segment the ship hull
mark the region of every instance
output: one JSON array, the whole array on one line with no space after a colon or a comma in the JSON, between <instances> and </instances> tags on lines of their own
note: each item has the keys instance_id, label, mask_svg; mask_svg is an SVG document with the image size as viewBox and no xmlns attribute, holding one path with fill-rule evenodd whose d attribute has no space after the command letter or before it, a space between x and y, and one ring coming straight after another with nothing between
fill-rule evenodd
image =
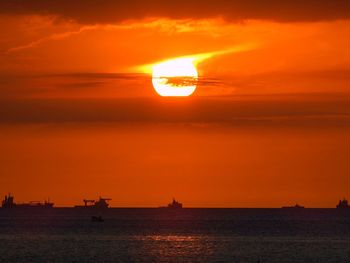
<instances>
[{"instance_id":1,"label":"ship hull","mask_svg":"<svg viewBox=\"0 0 350 263\"><path fill-rule=\"evenodd\" d=\"M55 208L52 206L14 206L12 207L1 207L2 210L47 210Z\"/></svg>"}]
</instances>

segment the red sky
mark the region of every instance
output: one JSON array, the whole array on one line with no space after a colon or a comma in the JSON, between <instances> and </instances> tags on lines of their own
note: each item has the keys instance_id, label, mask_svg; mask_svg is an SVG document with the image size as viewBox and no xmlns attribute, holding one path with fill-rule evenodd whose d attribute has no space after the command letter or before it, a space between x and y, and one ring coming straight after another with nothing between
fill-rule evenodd
<instances>
[{"instance_id":1,"label":"red sky","mask_svg":"<svg viewBox=\"0 0 350 263\"><path fill-rule=\"evenodd\" d=\"M157 1L71 1L18 0L0 2L0 195L11 191L20 202L49 197L59 205L73 205L83 199L106 195L113 198L112 206L160 206L175 196L189 206L276 207L297 202L309 206L334 206L340 197L350 197L348 188L350 168L346 158L350 153L350 5L348 1L205 1L201 3L192 0L171 2ZM159 97L153 89L150 75L143 66L182 56L193 56L204 53L214 54L198 64L199 80L195 94L191 98L169 99Z\"/></svg>"}]
</instances>

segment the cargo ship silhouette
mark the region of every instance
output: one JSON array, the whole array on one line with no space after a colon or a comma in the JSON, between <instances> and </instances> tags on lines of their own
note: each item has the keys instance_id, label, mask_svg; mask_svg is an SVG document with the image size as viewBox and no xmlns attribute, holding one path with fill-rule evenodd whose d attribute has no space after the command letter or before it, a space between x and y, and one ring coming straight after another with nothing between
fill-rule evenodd
<instances>
[{"instance_id":1,"label":"cargo ship silhouette","mask_svg":"<svg viewBox=\"0 0 350 263\"><path fill-rule=\"evenodd\" d=\"M338 209L350 209L350 207L348 203L348 200L344 199L342 201L341 199L336 207Z\"/></svg>"},{"instance_id":2,"label":"cargo ship silhouette","mask_svg":"<svg viewBox=\"0 0 350 263\"><path fill-rule=\"evenodd\" d=\"M85 199L83 200L84 204L85 205L78 205L73 208L90 208L105 209L109 207L109 203L106 201L110 201L113 199L107 198L102 198L100 196L98 201L94 200L89 200Z\"/></svg>"},{"instance_id":3,"label":"cargo ship silhouette","mask_svg":"<svg viewBox=\"0 0 350 263\"><path fill-rule=\"evenodd\" d=\"M166 206L162 207L159 208L174 209L181 209L183 208L183 204L179 202L174 198L173 197L173 201Z\"/></svg>"},{"instance_id":4,"label":"cargo ship silhouette","mask_svg":"<svg viewBox=\"0 0 350 263\"><path fill-rule=\"evenodd\" d=\"M301 206L297 204L294 206L286 206L282 207L282 209L295 210L300 210L306 208L303 206Z\"/></svg>"},{"instance_id":5,"label":"cargo ship silhouette","mask_svg":"<svg viewBox=\"0 0 350 263\"><path fill-rule=\"evenodd\" d=\"M28 203L20 203L18 204L14 202L14 196L13 196L10 194L7 195L6 194L2 202L2 208L53 208L54 204L48 200L49 201L40 202L42 201L31 201Z\"/></svg>"}]
</instances>

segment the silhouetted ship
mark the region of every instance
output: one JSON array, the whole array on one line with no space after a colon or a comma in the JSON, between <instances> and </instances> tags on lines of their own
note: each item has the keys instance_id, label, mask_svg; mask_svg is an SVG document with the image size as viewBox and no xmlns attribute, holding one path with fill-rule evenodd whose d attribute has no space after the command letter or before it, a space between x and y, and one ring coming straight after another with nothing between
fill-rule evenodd
<instances>
[{"instance_id":1,"label":"silhouetted ship","mask_svg":"<svg viewBox=\"0 0 350 263\"><path fill-rule=\"evenodd\" d=\"M182 209L183 207L182 203L179 202L175 200L175 199L174 197L172 203L170 203L165 207L160 207L160 208L175 209Z\"/></svg>"},{"instance_id":2,"label":"silhouetted ship","mask_svg":"<svg viewBox=\"0 0 350 263\"><path fill-rule=\"evenodd\" d=\"M53 208L54 204L54 203L47 201L42 202L38 201L32 201L28 203L24 203L16 204L14 201L14 197L9 194L10 195L5 195L4 199L2 202L2 208Z\"/></svg>"},{"instance_id":3,"label":"silhouetted ship","mask_svg":"<svg viewBox=\"0 0 350 263\"><path fill-rule=\"evenodd\" d=\"M90 208L105 209L109 207L109 203L107 201L113 200L109 198L102 198L100 197L98 201L94 200L87 200L85 199L83 200L84 204L85 205L75 206L75 208Z\"/></svg>"},{"instance_id":4,"label":"silhouetted ship","mask_svg":"<svg viewBox=\"0 0 350 263\"><path fill-rule=\"evenodd\" d=\"M297 204L294 206L285 206L281 208L283 209L296 210L300 210L306 208L303 206L301 206Z\"/></svg>"},{"instance_id":5,"label":"silhouetted ship","mask_svg":"<svg viewBox=\"0 0 350 263\"><path fill-rule=\"evenodd\" d=\"M92 216L91 219L92 222L104 222L104 219L100 216Z\"/></svg>"},{"instance_id":6,"label":"silhouetted ship","mask_svg":"<svg viewBox=\"0 0 350 263\"><path fill-rule=\"evenodd\" d=\"M344 199L342 201L341 199L336 207L338 209L349 209L350 207L348 203L348 200Z\"/></svg>"}]
</instances>

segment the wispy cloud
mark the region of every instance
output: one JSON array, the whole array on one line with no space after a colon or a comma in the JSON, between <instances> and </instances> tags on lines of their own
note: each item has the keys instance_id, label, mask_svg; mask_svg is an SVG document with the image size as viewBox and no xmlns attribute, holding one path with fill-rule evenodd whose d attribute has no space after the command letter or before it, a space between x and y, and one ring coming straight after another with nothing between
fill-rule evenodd
<instances>
[{"instance_id":1,"label":"wispy cloud","mask_svg":"<svg viewBox=\"0 0 350 263\"><path fill-rule=\"evenodd\" d=\"M50 41L61 40L70 37L74 35L81 34L82 32L96 29L99 26L95 25L93 26L82 26L79 30L73 31L64 32L64 33L53 34L49 36L45 37L39 39L23 45L10 48L4 53L9 54L19 52L24 50L33 48L38 46L46 42Z\"/></svg>"},{"instance_id":2,"label":"wispy cloud","mask_svg":"<svg viewBox=\"0 0 350 263\"><path fill-rule=\"evenodd\" d=\"M220 56L230 54L238 53L256 49L259 47L259 43L244 43L244 44L233 46L230 48L225 49L221 50L217 50L203 53L182 56L174 58L170 58L165 61L159 61L144 65L136 66L130 70L134 70L138 72L148 73L152 73L153 69L154 66L160 63L162 63L174 60L185 59L191 59L194 65L198 66L197 65L209 59Z\"/></svg>"}]
</instances>

